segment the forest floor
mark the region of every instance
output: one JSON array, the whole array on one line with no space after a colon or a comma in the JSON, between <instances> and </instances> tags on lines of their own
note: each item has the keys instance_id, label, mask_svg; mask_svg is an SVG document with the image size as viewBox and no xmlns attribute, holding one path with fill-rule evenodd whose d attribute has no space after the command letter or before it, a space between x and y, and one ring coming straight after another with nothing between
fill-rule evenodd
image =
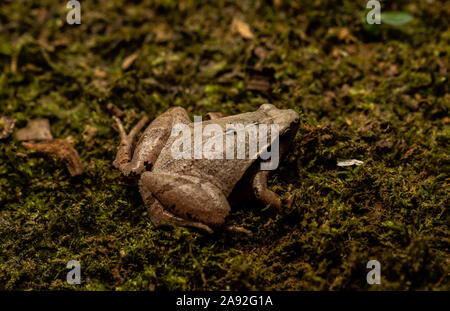
<instances>
[{"instance_id":1,"label":"forest floor","mask_svg":"<svg viewBox=\"0 0 450 311\"><path fill-rule=\"evenodd\" d=\"M450 290L449 221L449 140L450 2L441 0L397 1L383 5L382 11L406 11L415 18L404 26L365 25L366 1L309 0L305 1L203 1L185 0L139 1L103 0L81 3L81 26L66 23L66 2L53 0L5 0L0 5L0 115L17 118L16 128L25 127L29 119L48 118L54 138L67 138L81 156L84 174L72 178L63 164L28 152L13 135L0 141L0 290L53 290L57 289L108 290L343 290L411 289ZM252 230L253 236L206 233L182 227L156 228L151 224L137 187L131 186L112 165L120 139L106 105L114 104L126 113L123 119L128 131L144 114L153 119L173 105L185 107L192 116L214 111L235 114L254 110L267 101L281 108L293 108L301 114L301 125L290 152L268 185L283 198L283 211L276 214L249 200L233 208L228 222ZM366 283L367 261L374 259L381 263L381 284L374 286ZM78 260L81 265L81 285L66 284L67 261ZM338 159L356 159L364 162L361 166L337 167Z\"/></svg>"}]
</instances>

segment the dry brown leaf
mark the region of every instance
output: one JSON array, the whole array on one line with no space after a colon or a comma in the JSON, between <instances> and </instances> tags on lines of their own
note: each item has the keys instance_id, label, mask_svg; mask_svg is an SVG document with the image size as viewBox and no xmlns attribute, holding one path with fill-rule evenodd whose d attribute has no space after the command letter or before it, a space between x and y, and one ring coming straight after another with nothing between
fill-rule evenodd
<instances>
[{"instance_id":1,"label":"dry brown leaf","mask_svg":"<svg viewBox=\"0 0 450 311\"><path fill-rule=\"evenodd\" d=\"M0 139L4 139L9 137L13 131L17 120L15 118L11 118L2 116L1 118L0 116Z\"/></svg>"},{"instance_id":2,"label":"dry brown leaf","mask_svg":"<svg viewBox=\"0 0 450 311\"><path fill-rule=\"evenodd\" d=\"M338 36L339 40L344 41L345 41L345 43L355 42L356 40L357 39L353 36L348 28L344 27L339 30Z\"/></svg>"},{"instance_id":3,"label":"dry brown leaf","mask_svg":"<svg viewBox=\"0 0 450 311\"><path fill-rule=\"evenodd\" d=\"M390 77L392 77L398 74L399 72L398 67L395 65L389 65L385 73L385 76Z\"/></svg>"},{"instance_id":4,"label":"dry brown leaf","mask_svg":"<svg viewBox=\"0 0 450 311\"><path fill-rule=\"evenodd\" d=\"M25 128L18 130L15 135L19 141L40 140L49 140L53 139L50 129L50 125L48 119L37 119L33 120L30 120Z\"/></svg>"},{"instance_id":5,"label":"dry brown leaf","mask_svg":"<svg viewBox=\"0 0 450 311\"><path fill-rule=\"evenodd\" d=\"M124 116L124 112L119 108L115 105L111 103L107 104L107 109L109 112L111 114L119 118L123 117Z\"/></svg>"},{"instance_id":6,"label":"dry brown leaf","mask_svg":"<svg viewBox=\"0 0 450 311\"><path fill-rule=\"evenodd\" d=\"M94 75L98 78L103 79L107 77L107 73L104 71L100 69L96 68L94 72Z\"/></svg>"},{"instance_id":7,"label":"dry brown leaf","mask_svg":"<svg viewBox=\"0 0 450 311\"><path fill-rule=\"evenodd\" d=\"M94 138L98 133L98 128L94 126L88 125L87 124L82 134L83 141L85 142L86 146L91 147L94 145Z\"/></svg>"},{"instance_id":8,"label":"dry brown leaf","mask_svg":"<svg viewBox=\"0 0 450 311\"><path fill-rule=\"evenodd\" d=\"M378 141L377 141L375 145L378 150L389 149L391 149L393 146L393 142L389 139L382 139Z\"/></svg>"},{"instance_id":9,"label":"dry brown leaf","mask_svg":"<svg viewBox=\"0 0 450 311\"><path fill-rule=\"evenodd\" d=\"M280 7L282 3L282 0L274 0L272 1L273 3L273 7L276 9Z\"/></svg>"},{"instance_id":10,"label":"dry brown leaf","mask_svg":"<svg viewBox=\"0 0 450 311\"><path fill-rule=\"evenodd\" d=\"M31 143L23 142L22 144L26 149L30 150L34 150L36 153L45 155L50 157L55 160L62 160L65 164L71 176L79 175L83 173L83 166L78 153L67 140L63 139L53 139L48 141L36 143Z\"/></svg>"},{"instance_id":11,"label":"dry brown leaf","mask_svg":"<svg viewBox=\"0 0 450 311\"><path fill-rule=\"evenodd\" d=\"M130 68L139 55L140 51L137 51L135 52L124 59L121 66L122 70L125 71Z\"/></svg>"},{"instance_id":12,"label":"dry brown leaf","mask_svg":"<svg viewBox=\"0 0 450 311\"><path fill-rule=\"evenodd\" d=\"M266 68L251 68L247 69L249 76L246 87L248 90L261 91L263 92L269 90L272 86L274 71L272 68L264 67Z\"/></svg>"},{"instance_id":13,"label":"dry brown leaf","mask_svg":"<svg viewBox=\"0 0 450 311\"><path fill-rule=\"evenodd\" d=\"M254 37L249 25L241 20L237 18L234 18L232 22L231 28L235 31L237 32L243 37L247 39L253 39Z\"/></svg>"},{"instance_id":14,"label":"dry brown leaf","mask_svg":"<svg viewBox=\"0 0 450 311\"><path fill-rule=\"evenodd\" d=\"M259 59L263 59L267 56L268 52L264 47L259 47L261 46L257 47L256 47L253 52L254 52L254 53Z\"/></svg>"}]
</instances>

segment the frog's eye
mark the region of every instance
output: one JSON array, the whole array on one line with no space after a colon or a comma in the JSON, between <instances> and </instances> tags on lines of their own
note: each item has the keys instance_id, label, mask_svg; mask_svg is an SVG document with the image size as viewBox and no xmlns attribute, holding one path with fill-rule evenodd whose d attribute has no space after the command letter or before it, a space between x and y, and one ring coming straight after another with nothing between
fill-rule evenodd
<instances>
[{"instance_id":1,"label":"frog's eye","mask_svg":"<svg viewBox=\"0 0 450 311\"><path fill-rule=\"evenodd\" d=\"M225 134L228 136L234 135L237 134L237 130L235 129L230 129L226 130Z\"/></svg>"}]
</instances>

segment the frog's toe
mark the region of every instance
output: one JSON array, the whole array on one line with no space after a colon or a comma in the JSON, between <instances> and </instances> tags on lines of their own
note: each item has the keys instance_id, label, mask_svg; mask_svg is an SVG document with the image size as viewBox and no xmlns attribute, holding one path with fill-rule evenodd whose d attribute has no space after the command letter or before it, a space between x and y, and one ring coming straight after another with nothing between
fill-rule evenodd
<instances>
[{"instance_id":1,"label":"frog's toe","mask_svg":"<svg viewBox=\"0 0 450 311\"><path fill-rule=\"evenodd\" d=\"M204 224L197 222L186 220L176 216L171 213L163 208L161 204L157 201L152 204L152 205L148 207L149 217L152 223L157 227L161 227L169 225L176 225L180 226L196 228L211 234L213 233L213 230L208 226Z\"/></svg>"},{"instance_id":2,"label":"frog's toe","mask_svg":"<svg viewBox=\"0 0 450 311\"><path fill-rule=\"evenodd\" d=\"M268 206L275 211L281 211L281 200L277 194L272 191L268 189L267 184L268 171L260 171L253 177L253 191L256 198L262 203L266 206Z\"/></svg>"}]
</instances>

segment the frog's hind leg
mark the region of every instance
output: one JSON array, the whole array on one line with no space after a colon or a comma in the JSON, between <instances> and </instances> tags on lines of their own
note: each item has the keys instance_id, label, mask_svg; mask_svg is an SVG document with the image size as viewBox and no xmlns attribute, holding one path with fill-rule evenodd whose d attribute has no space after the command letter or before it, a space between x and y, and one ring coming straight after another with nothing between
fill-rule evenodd
<instances>
[{"instance_id":1,"label":"frog's hind leg","mask_svg":"<svg viewBox=\"0 0 450 311\"><path fill-rule=\"evenodd\" d=\"M185 109L181 107L172 107L152 121L148 127L144 131L135 147L134 147L137 134L139 133L148 121L146 117L141 120L131 131L127 136L119 119L115 118L118 126L121 138L121 143L115 160L113 164L117 168L126 176L133 174L138 175L151 168L156 160L170 135L173 126L178 123L189 124L190 120L188 115Z\"/></svg>"},{"instance_id":2,"label":"frog's hind leg","mask_svg":"<svg viewBox=\"0 0 450 311\"><path fill-rule=\"evenodd\" d=\"M242 227L225 224L225 219L229 212L230 208L228 202L219 189L210 183L192 176L146 172L142 176L140 182L140 191L148 210L150 219L156 227L166 224L173 224L182 226L193 227L207 231L209 233L213 233L213 229L219 228L232 233L252 235L250 231ZM171 206L171 211L165 208L161 202L166 206ZM151 194L153 190L155 194Z\"/></svg>"},{"instance_id":3,"label":"frog's hind leg","mask_svg":"<svg viewBox=\"0 0 450 311\"><path fill-rule=\"evenodd\" d=\"M278 212L281 208L281 201L278 195L272 191L268 189L267 184L267 180L269 171L263 171L261 170L256 173L254 177L252 182L252 186L253 192L256 198L263 204L270 207Z\"/></svg>"},{"instance_id":4,"label":"frog's hind leg","mask_svg":"<svg viewBox=\"0 0 450 311\"><path fill-rule=\"evenodd\" d=\"M190 222L205 224L209 227L215 229L222 228L225 223L225 219L228 215L230 211L230 207L226 197L219 188L210 182L193 176L174 173L152 172L147 171L142 176L140 180L140 186L141 192L148 190L165 208L176 216Z\"/></svg>"},{"instance_id":5,"label":"frog's hind leg","mask_svg":"<svg viewBox=\"0 0 450 311\"><path fill-rule=\"evenodd\" d=\"M145 204L147 208L149 217L152 223L157 227L163 226L168 224L172 224L181 226L192 227L203 230L211 234L213 233L213 230L208 226L202 223L198 222L191 221L183 219L177 216L165 209L161 203L155 198L147 187L141 181L140 186L140 192Z\"/></svg>"},{"instance_id":6,"label":"frog's hind leg","mask_svg":"<svg viewBox=\"0 0 450 311\"><path fill-rule=\"evenodd\" d=\"M128 135L125 131L123 126L119 118L113 116L118 128L120 135L121 140L115 160L112 164L121 171L125 175L129 175L128 167L133 155L133 150L138 133L142 130L149 120L147 117L143 117L133 128Z\"/></svg>"}]
</instances>

